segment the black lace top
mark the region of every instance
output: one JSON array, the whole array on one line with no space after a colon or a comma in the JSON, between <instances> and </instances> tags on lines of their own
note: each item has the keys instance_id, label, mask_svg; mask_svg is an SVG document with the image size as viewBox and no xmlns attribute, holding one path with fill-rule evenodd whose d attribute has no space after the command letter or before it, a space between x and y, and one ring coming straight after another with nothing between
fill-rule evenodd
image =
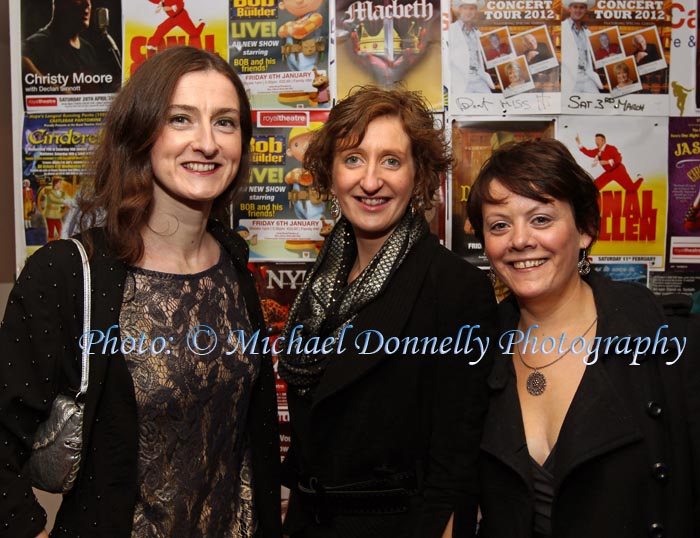
<instances>
[{"instance_id":1,"label":"black lace top","mask_svg":"<svg viewBox=\"0 0 700 538\"><path fill-rule=\"evenodd\" d=\"M221 262L206 271L192 275L175 275L134 268L129 271L120 315L121 345L134 383L138 413L139 437L138 470L140 492L135 508L133 538L176 536L197 537L249 537L254 535L256 521L253 504L249 446L246 430L246 420L252 385L259 370L259 359L256 355L248 356L227 341L230 331L242 330L249 335L251 328L234 267L223 252Z\"/></svg>"}]
</instances>

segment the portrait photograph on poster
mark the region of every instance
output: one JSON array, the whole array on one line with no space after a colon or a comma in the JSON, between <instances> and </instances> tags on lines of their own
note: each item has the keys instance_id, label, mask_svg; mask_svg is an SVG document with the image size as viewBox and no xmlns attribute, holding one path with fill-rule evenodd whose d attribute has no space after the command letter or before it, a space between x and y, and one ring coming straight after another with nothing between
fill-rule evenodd
<instances>
[{"instance_id":1,"label":"portrait photograph on poster","mask_svg":"<svg viewBox=\"0 0 700 538\"><path fill-rule=\"evenodd\" d=\"M620 45L621 40L619 30L617 26L589 34L588 41L594 61L595 68L600 68L608 64L622 59L625 55Z\"/></svg>"},{"instance_id":2,"label":"portrait photograph on poster","mask_svg":"<svg viewBox=\"0 0 700 538\"><path fill-rule=\"evenodd\" d=\"M90 3L61 0L21 0L21 54L22 88L26 112L59 112L73 110L105 110L121 84L122 45L121 8L119 0L96 0Z\"/></svg>"},{"instance_id":3,"label":"portrait photograph on poster","mask_svg":"<svg viewBox=\"0 0 700 538\"><path fill-rule=\"evenodd\" d=\"M608 86L611 90L611 96L616 97L640 91L642 87L636 65L632 57L628 57L620 61L606 65L605 70Z\"/></svg>"},{"instance_id":4,"label":"portrait photograph on poster","mask_svg":"<svg viewBox=\"0 0 700 538\"><path fill-rule=\"evenodd\" d=\"M497 72L500 83L503 90L503 94L506 98L534 89L534 83L530 71L524 56L520 56L512 60L496 65Z\"/></svg>"},{"instance_id":5,"label":"portrait photograph on poster","mask_svg":"<svg viewBox=\"0 0 700 538\"><path fill-rule=\"evenodd\" d=\"M622 42L625 54L633 57L639 72L642 75L666 68L667 66L658 32L657 26L651 26L642 30L630 33L622 37Z\"/></svg>"},{"instance_id":6,"label":"portrait photograph on poster","mask_svg":"<svg viewBox=\"0 0 700 538\"><path fill-rule=\"evenodd\" d=\"M511 40L514 45L515 54L518 56L524 56L529 67L531 74L539 73L558 66L559 65L552 42L551 38L546 25L542 25L533 29L512 36Z\"/></svg>"},{"instance_id":7,"label":"portrait photograph on poster","mask_svg":"<svg viewBox=\"0 0 700 538\"><path fill-rule=\"evenodd\" d=\"M483 33L480 38L480 46L487 69L491 69L501 63L515 58L514 50L510 38L508 27L502 27L490 32Z\"/></svg>"}]
</instances>

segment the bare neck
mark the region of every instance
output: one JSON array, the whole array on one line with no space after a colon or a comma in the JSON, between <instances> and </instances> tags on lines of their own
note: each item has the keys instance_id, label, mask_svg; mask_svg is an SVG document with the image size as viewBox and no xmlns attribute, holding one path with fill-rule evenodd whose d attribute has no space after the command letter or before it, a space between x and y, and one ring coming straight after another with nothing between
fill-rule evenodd
<instances>
[{"instance_id":1,"label":"bare neck","mask_svg":"<svg viewBox=\"0 0 700 538\"><path fill-rule=\"evenodd\" d=\"M147 224L140 232L144 243L144 254L137 264L141 267L162 272L178 274L191 274L200 272L209 268L216 264L220 255L219 245L206 229L210 209L203 210L175 204L155 203Z\"/></svg>"},{"instance_id":2,"label":"bare neck","mask_svg":"<svg viewBox=\"0 0 700 538\"><path fill-rule=\"evenodd\" d=\"M564 292L553 297L547 297L535 300L518 300L521 312L520 327L525 328L537 325L540 332L546 333L559 332L576 320L593 320L596 315L596 308L592 290L588 284L578 277Z\"/></svg>"}]
</instances>

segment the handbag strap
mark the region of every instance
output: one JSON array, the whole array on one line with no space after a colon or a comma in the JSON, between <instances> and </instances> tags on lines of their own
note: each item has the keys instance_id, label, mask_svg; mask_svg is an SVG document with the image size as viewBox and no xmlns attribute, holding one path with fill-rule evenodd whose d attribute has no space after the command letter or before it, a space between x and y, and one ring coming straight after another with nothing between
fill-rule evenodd
<instances>
[{"instance_id":1,"label":"handbag strap","mask_svg":"<svg viewBox=\"0 0 700 538\"><path fill-rule=\"evenodd\" d=\"M90 336L91 296L91 275L88 257L83 245L80 241L74 238L70 238L76 244L82 260L83 276L83 331L80 338L82 342L80 346L82 350L81 359L81 379L80 388L76 400L87 393L89 374L89 343L91 340Z\"/></svg>"}]
</instances>

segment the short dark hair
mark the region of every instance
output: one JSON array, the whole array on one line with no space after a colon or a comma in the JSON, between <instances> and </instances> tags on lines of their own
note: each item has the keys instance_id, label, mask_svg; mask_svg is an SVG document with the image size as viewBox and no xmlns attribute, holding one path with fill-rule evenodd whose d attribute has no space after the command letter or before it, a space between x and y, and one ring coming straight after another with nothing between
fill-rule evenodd
<instances>
[{"instance_id":1,"label":"short dark hair","mask_svg":"<svg viewBox=\"0 0 700 538\"><path fill-rule=\"evenodd\" d=\"M150 216L154 181L150 153L163 128L175 89L182 76L193 72L214 71L221 74L231 81L239 100L242 152L238 170L230 186L214 200L211 216L227 224L231 203L235 196L247 183L250 164L250 140L252 136L252 121L249 102L243 84L231 66L219 56L208 51L186 46L176 46L157 53L138 68L115 98L106 116L95 158L94 182L86 185L80 200L81 217L80 226L82 232L99 221L103 221L108 240L117 258L130 263L136 262L144 253L140 232Z\"/></svg>"},{"instance_id":2,"label":"short dark hair","mask_svg":"<svg viewBox=\"0 0 700 538\"><path fill-rule=\"evenodd\" d=\"M375 119L386 116L398 118L410 140L415 169L414 188L413 196L418 203L418 208L429 209L434 195L439 187L441 179L452 163L450 149L445 140L443 129L437 126L428 106L419 93L400 89L384 89L374 86L355 87L349 96L338 103L331 111L328 119L322 128L315 132L304 156L304 167L312 174L316 187L323 193L328 193L332 185L332 171L336 152L355 147L361 144L369 124Z\"/></svg>"},{"instance_id":3,"label":"short dark hair","mask_svg":"<svg viewBox=\"0 0 700 538\"><path fill-rule=\"evenodd\" d=\"M477 237L483 241L483 203L501 204L502 199L494 198L490 191L492 181L497 180L507 189L516 194L544 203L550 203L553 198L570 204L578 230L591 236L594 242L599 234L600 216L598 202L598 191L591 176L579 165L564 144L554 139L538 139L505 144L495 151L482 167L470 191L467 203L468 215Z\"/></svg>"},{"instance_id":4,"label":"short dark hair","mask_svg":"<svg viewBox=\"0 0 700 538\"><path fill-rule=\"evenodd\" d=\"M596 133L594 136L594 138L596 137L600 137L604 139L602 140L606 140L606 136L604 134L600 133Z\"/></svg>"}]
</instances>

